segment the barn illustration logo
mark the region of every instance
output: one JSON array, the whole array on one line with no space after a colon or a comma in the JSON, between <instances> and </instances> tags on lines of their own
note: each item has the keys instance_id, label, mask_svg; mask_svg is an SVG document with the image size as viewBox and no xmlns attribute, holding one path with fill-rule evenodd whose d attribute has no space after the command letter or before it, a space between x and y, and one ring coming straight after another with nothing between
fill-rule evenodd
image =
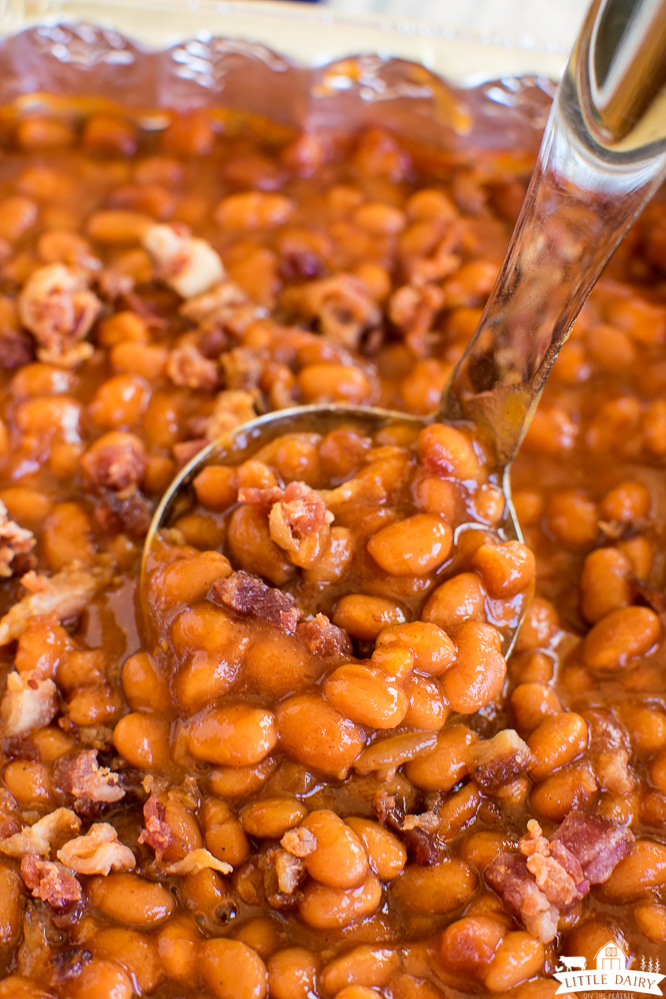
<instances>
[{"instance_id":1,"label":"barn illustration logo","mask_svg":"<svg viewBox=\"0 0 666 999\"><path fill-rule=\"evenodd\" d=\"M589 993L600 992L620 993L625 992L664 996L659 984L664 979L665 975L660 973L659 961L642 958L640 968L627 968L628 959L621 947L615 941L609 941L600 948L595 957L596 969L587 969L585 957L561 957L561 967L552 976L562 983L555 994L583 992Z\"/></svg>"}]
</instances>

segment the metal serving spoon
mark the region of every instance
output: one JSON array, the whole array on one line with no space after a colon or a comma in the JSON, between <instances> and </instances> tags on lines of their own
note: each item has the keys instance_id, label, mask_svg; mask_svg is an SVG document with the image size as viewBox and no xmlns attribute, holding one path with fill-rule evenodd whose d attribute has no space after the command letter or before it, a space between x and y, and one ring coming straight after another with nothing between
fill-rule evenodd
<instances>
[{"instance_id":1,"label":"metal serving spoon","mask_svg":"<svg viewBox=\"0 0 666 999\"><path fill-rule=\"evenodd\" d=\"M279 435L316 430L325 433L339 425L354 425L367 434L389 424L425 425L433 421L470 423L491 450L507 503L499 536L521 538L511 501L509 469L534 413L548 373L589 293L616 246L666 174L666 0L595 0L581 29L553 104L534 173L506 256L481 321L444 390L438 412L425 419L378 408L335 405L303 406L268 414L226 433L196 455L173 480L155 513L144 547L143 569L157 533L189 502L190 483L206 464L237 464ZM517 627L506 644L507 655L517 634Z\"/></svg>"}]
</instances>

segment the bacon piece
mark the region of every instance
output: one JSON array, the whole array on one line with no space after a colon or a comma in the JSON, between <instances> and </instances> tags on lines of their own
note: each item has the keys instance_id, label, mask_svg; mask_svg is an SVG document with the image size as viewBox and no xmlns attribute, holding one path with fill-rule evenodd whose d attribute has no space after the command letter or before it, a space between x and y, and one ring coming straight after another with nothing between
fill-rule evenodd
<instances>
[{"instance_id":1,"label":"bacon piece","mask_svg":"<svg viewBox=\"0 0 666 999\"><path fill-rule=\"evenodd\" d=\"M201 239L191 236L189 229L185 225L177 226L162 224L156 224L147 227L142 237L142 245L148 252L156 266L159 276L183 298L189 299L208 291L224 279L225 274L221 259L209 243Z\"/></svg>"},{"instance_id":2,"label":"bacon piece","mask_svg":"<svg viewBox=\"0 0 666 999\"><path fill-rule=\"evenodd\" d=\"M39 345L38 357L41 362L69 365L70 360L76 363L92 353L92 345L87 344L82 352L80 343L91 329L101 307L101 302L88 287L86 277L83 272L59 263L55 263L37 269L28 278L18 298L18 313L23 326L31 332Z\"/></svg>"},{"instance_id":3,"label":"bacon piece","mask_svg":"<svg viewBox=\"0 0 666 999\"><path fill-rule=\"evenodd\" d=\"M61 807L48 814L30 826L26 826L20 831L0 841L0 851L9 856L16 858L21 858L29 854L34 854L47 858L55 844L65 842L79 831L81 823L77 815L69 809Z\"/></svg>"},{"instance_id":4,"label":"bacon piece","mask_svg":"<svg viewBox=\"0 0 666 999\"><path fill-rule=\"evenodd\" d=\"M19 526L16 522L9 517L5 504L0 499L0 577L9 577L12 573L11 565L16 555L29 553L35 545L35 538L32 532Z\"/></svg>"},{"instance_id":5,"label":"bacon piece","mask_svg":"<svg viewBox=\"0 0 666 999\"><path fill-rule=\"evenodd\" d=\"M572 811L562 823L551 838L567 848L578 860L587 879L593 884L603 883L609 878L616 864L630 853L635 843L635 838L631 830L602 815L588 815L579 811Z\"/></svg>"},{"instance_id":6,"label":"bacon piece","mask_svg":"<svg viewBox=\"0 0 666 999\"><path fill-rule=\"evenodd\" d=\"M315 835L309 829L302 827L295 827L286 831L283 835L281 841L281 845L286 852L298 858L304 858L312 854L316 848L317 842Z\"/></svg>"},{"instance_id":7,"label":"bacon piece","mask_svg":"<svg viewBox=\"0 0 666 999\"><path fill-rule=\"evenodd\" d=\"M11 608L0 620L0 647L20 637L27 629L34 618L45 615L55 614L59 621L71 620L76 617L87 607L94 596L110 579L112 570L104 565L85 569L73 564L50 578L32 571L22 576L21 583L30 592Z\"/></svg>"},{"instance_id":8,"label":"bacon piece","mask_svg":"<svg viewBox=\"0 0 666 999\"><path fill-rule=\"evenodd\" d=\"M57 687L52 679L39 679L31 673L21 674L13 670L7 676L7 688L0 707L0 715L3 725L3 737L24 736L36 729L44 727L54 718L57 712Z\"/></svg>"},{"instance_id":9,"label":"bacon piece","mask_svg":"<svg viewBox=\"0 0 666 999\"><path fill-rule=\"evenodd\" d=\"M287 310L310 321L316 321L321 331L328 340L338 343L350 350L357 350L364 334L380 325L381 311L369 293L363 281L353 274L340 273L334 276L308 282L300 287L286 289L282 296L281 305Z\"/></svg>"},{"instance_id":10,"label":"bacon piece","mask_svg":"<svg viewBox=\"0 0 666 999\"><path fill-rule=\"evenodd\" d=\"M26 886L32 893L35 898L39 898L56 911L64 910L82 899L82 888L75 875L64 865L56 862L42 860L34 854L28 854L21 861L20 870L21 876Z\"/></svg>"},{"instance_id":11,"label":"bacon piece","mask_svg":"<svg viewBox=\"0 0 666 999\"><path fill-rule=\"evenodd\" d=\"M305 644L311 654L327 658L352 655L353 651L352 643L346 631L331 623L326 615L319 613L315 617L301 621L296 628L296 634Z\"/></svg>"},{"instance_id":12,"label":"bacon piece","mask_svg":"<svg viewBox=\"0 0 666 999\"><path fill-rule=\"evenodd\" d=\"M92 825L86 834L69 840L57 853L57 857L63 864L79 873L87 875L107 875L112 871L132 870L136 864L134 854L130 848L119 842L117 830L110 823L97 823Z\"/></svg>"},{"instance_id":13,"label":"bacon piece","mask_svg":"<svg viewBox=\"0 0 666 999\"><path fill-rule=\"evenodd\" d=\"M501 854L493 860L487 868L485 874L487 883L499 896L506 911L521 921L529 932L538 939L545 943L552 941L556 936L559 917L560 913L539 888L534 877L528 870L527 858L516 852Z\"/></svg>"},{"instance_id":14,"label":"bacon piece","mask_svg":"<svg viewBox=\"0 0 666 999\"><path fill-rule=\"evenodd\" d=\"M54 783L66 793L75 799L75 808L87 814L93 804L110 804L121 800L126 792L119 785L119 777L108 768L99 766L97 750L85 750L80 752L62 757L56 762L53 775Z\"/></svg>"},{"instance_id":15,"label":"bacon piece","mask_svg":"<svg viewBox=\"0 0 666 999\"><path fill-rule=\"evenodd\" d=\"M485 791L491 792L511 783L530 769L534 762L534 758L528 746L513 729L501 730L493 739L478 741L473 748L469 766L472 777Z\"/></svg>"},{"instance_id":16,"label":"bacon piece","mask_svg":"<svg viewBox=\"0 0 666 999\"><path fill-rule=\"evenodd\" d=\"M622 795L628 794L636 785L636 778L630 768L631 746L627 731L613 715L611 711L595 707L584 712L584 717L588 724L589 733L588 756L593 762L594 770L601 788L610 790Z\"/></svg>"},{"instance_id":17,"label":"bacon piece","mask_svg":"<svg viewBox=\"0 0 666 999\"><path fill-rule=\"evenodd\" d=\"M291 482L285 488L271 487L265 489L245 488L239 490L239 500L269 511L269 527L272 540L287 553L294 564L306 568L312 566L322 554L330 537L329 527L334 518L321 494L302 482Z\"/></svg>"},{"instance_id":18,"label":"bacon piece","mask_svg":"<svg viewBox=\"0 0 666 999\"><path fill-rule=\"evenodd\" d=\"M11 371L21 368L32 362L35 356L34 342L30 336L17 329L8 327L0 329L0 366L6 370Z\"/></svg>"},{"instance_id":19,"label":"bacon piece","mask_svg":"<svg viewBox=\"0 0 666 999\"><path fill-rule=\"evenodd\" d=\"M282 849L273 849L268 852L268 861L275 871L279 893L288 896L292 895L305 876L306 870L302 860L289 851ZM271 904L271 895L267 899Z\"/></svg>"},{"instance_id":20,"label":"bacon piece","mask_svg":"<svg viewBox=\"0 0 666 999\"><path fill-rule=\"evenodd\" d=\"M528 824L528 834L519 841L518 852L502 853L489 863L485 873L487 883L500 897L506 910L520 920L530 932L546 944L556 936L559 916L588 893L591 885L607 880L616 864L631 851L635 839L630 830L603 816L590 816L578 811L572 811L548 841L542 834L539 824L533 819Z\"/></svg>"},{"instance_id":21,"label":"bacon piece","mask_svg":"<svg viewBox=\"0 0 666 999\"><path fill-rule=\"evenodd\" d=\"M130 489L124 494L106 491L102 502L95 510L95 519L105 533L111 535L123 532L137 539L143 538L149 526L153 512L152 505L139 489Z\"/></svg>"},{"instance_id":22,"label":"bacon piece","mask_svg":"<svg viewBox=\"0 0 666 999\"><path fill-rule=\"evenodd\" d=\"M291 595L269 586L260 579L243 571L238 571L225 578L218 580L212 585L209 598L241 616L262 620L288 633L294 632L302 613L294 606L294 599Z\"/></svg>"},{"instance_id":23,"label":"bacon piece","mask_svg":"<svg viewBox=\"0 0 666 999\"><path fill-rule=\"evenodd\" d=\"M89 449L81 460L81 467L84 475L97 490L111 490L118 493L122 493L138 485L142 479L146 468L146 454L142 441L134 434L122 432L110 432L98 439Z\"/></svg>"},{"instance_id":24,"label":"bacon piece","mask_svg":"<svg viewBox=\"0 0 666 999\"><path fill-rule=\"evenodd\" d=\"M207 849L199 848L190 852L180 860L165 867L164 872L169 875L181 876L195 874L207 869L211 869L226 875L233 873L233 867L229 864L216 858Z\"/></svg>"},{"instance_id":25,"label":"bacon piece","mask_svg":"<svg viewBox=\"0 0 666 999\"><path fill-rule=\"evenodd\" d=\"M145 822L145 827L138 839L139 844L146 843L155 851L156 858L159 862L166 850L177 843L177 839L166 820L166 805L155 796L151 795L144 804L143 811Z\"/></svg>"},{"instance_id":26,"label":"bacon piece","mask_svg":"<svg viewBox=\"0 0 666 999\"><path fill-rule=\"evenodd\" d=\"M207 358L202 354L194 343L183 343L172 350L169 354L166 367L166 372L171 381L178 386L183 386L195 390L207 392L213 391L218 385L219 379L218 367L214 361Z\"/></svg>"}]
</instances>

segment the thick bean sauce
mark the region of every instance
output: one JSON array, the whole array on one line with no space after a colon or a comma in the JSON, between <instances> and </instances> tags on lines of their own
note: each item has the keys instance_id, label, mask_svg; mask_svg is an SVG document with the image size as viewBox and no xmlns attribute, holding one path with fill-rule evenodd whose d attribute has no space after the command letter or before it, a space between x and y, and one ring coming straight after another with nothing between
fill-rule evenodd
<instances>
[{"instance_id":1,"label":"thick bean sauce","mask_svg":"<svg viewBox=\"0 0 666 999\"><path fill-rule=\"evenodd\" d=\"M512 476L525 545L503 533L504 501L484 448L467 427L386 427L368 435L355 425L284 434L249 456L205 468L194 480L192 501L156 539L147 568L147 621L140 621L137 587L142 546L154 508L176 471L209 441L258 414L303 403L383 404L417 416L429 413L482 312L519 209L531 163L529 154L462 156L408 148L378 129L349 138L248 131L196 112L147 131L121 114L4 121L0 169L0 999L216 999L442 999L468 993L530 999L554 997L562 958L584 957L589 968L606 942L618 944L636 968L666 961L666 671L664 565L666 426L666 207L659 197L646 211L593 293L559 359ZM506 638L526 605L526 621L508 662Z\"/></svg>"}]
</instances>

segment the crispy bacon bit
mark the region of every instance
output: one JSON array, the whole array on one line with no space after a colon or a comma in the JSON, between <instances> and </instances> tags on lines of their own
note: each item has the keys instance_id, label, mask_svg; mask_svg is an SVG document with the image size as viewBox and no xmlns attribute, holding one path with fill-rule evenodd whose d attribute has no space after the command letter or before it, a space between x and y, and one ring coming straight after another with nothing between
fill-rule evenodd
<instances>
[{"instance_id":1,"label":"crispy bacon bit","mask_svg":"<svg viewBox=\"0 0 666 999\"><path fill-rule=\"evenodd\" d=\"M9 517L5 504L0 499L0 577L8 577L12 575L12 563L16 555L29 553L36 543L32 532L21 527Z\"/></svg>"},{"instance_id":2,"label":"crispy bacon bit","mask_svg":"<svg viewBox=\"0 0 666 999\"><path fill-rule=\"evenodd\" d=\"M166 874L178 876L196 874L206 869L211 869L226 875L232 873L233 869L231 865L214 857L207 849L199 848L190 852L182 859L167 866L164 870Z\"/></svg>"},{"instance_id":3,"label":"crispy bacon bit","mask_svg":"<svg viewBox=\"0 0 666 999\"><path fill-rule=\"evenodd\" d=\"M278 546L288 553L292 562L302 567L311 567L322 554L330 536L329 528L334 518L321 494L302 482L291 482L285 488L271 487L265 489L247 488L239 490L239 500L269 511L269 526L271 537Z\"/></svg>"},{"instance_id":4,"label":"crispy bacon bit","mask_svg":"<svg viewBox=\"0 0 666 999\"><path fill-rule=\"evenodd\" d=\"M215 439L236 426L254 419L258 415L257 404L257 393L240 390L227 390L219 393L216 397L213 413L206 419L203 431L206 441Z\"/></svg>"},{"instance_id":5,"label":"crispy bacon bit","mask_svg":"<svg viewBox=\"0 0 666 999\"><path fill-rule=\"evenodd\" d=\"M370 295L364 282L353 274L340 273L334 276L308 282L300 287L287 289L282 296L281 303L285 309L309 321L316 321L321 332L329 339L351 350L357 350L365 333L379 326L381 319L380 309Z\"/></svg>"},{"instance_id":6,"label":"crispy bacon bit","mask_svg":"<svg viewBox=\"0 0 666 999\"><path fill-rule=\"evenodd\" d=\"M430 283L419 287L412 285L406 285L396 290L390 299L389 314L391 321L404 333L408 345L416 357L425 357L431 346L434 335L432 331L436 313L441 309L444 303L444 292L437 286Z\"/></svg>"},{"instance_id":7,"label":"crispy bacon bit","mask_svg":"<svg viewBox=\"0 0 666 999\"><path fill-rule=\"evenodd\" d=\"M269 850L268 859L275 871L279 893L288 896L292 895L304 877L306 872L303 862L299 857L284 849Z\"/></svg>"},{"instance_id":8,"label":"crispy bacon bit","mask_svg":"<svg viewBox=\"0 0 666 999\"><path fill-rule=\"evenodd\" d=\"M54 783L66 793L75 799L75 808L85 814L89 812L93 804L109 804L117 802L124 797L125 791L119 784L119 777L106 767L100 767L97 758L98 754L97 750L86 750L62 757L56 762L53 775Z\"/></svg>"},{"instance_id":9,"label":"crispy bacon bit","mask_svg":"<svg viewBox=\"0 0 666 999\"><path fill-rule=\"evenodd\" d=\"M118 493L122 493L137 486L141 481L145 472L146 460L145 448L141 440L135 434L120 432L111 432L104 435L93 444L82 458L81 465L84 476L99 490L107 489Z\"/></svg>"},{"instance_id":10,"label":"crispy bacon bit","mask_svg":"<svg viewBox=\"0 0 666 999\"><path fill-rule=\"evenodd\" d=\"M336 656L347 656L353 654L353 647L347 632L331 623L326 615L319 613L314 617L300 622L296 629L296 634L305 644L310 653L325 658Z\"/></svg>"},{"instance_id":11,"label":"crispy bacon bit","mask_svg":"<svg viewBox=\"0 0 666 999\"><path fill-rule=\"evenodd\" d=\"M303 827L296 827L286 831L281 840L281 845L287 853L301 859L311 855L316 848L317 844L315 835L309 830Z\"/></svg>"},{"instance_id":12,"label":"crispy bacon bit","mask_svg":"<svg viewBox=\"0 0 666 999\"><path fill-rule=\"evenodd\" d=\"M38 357L41 362L68 365L71 359L75 363L92 353L92 345L86 344L82 353L80 343L90 330L101 308L101 302L88 287L84 273L60 263L54 263L38 269L32 273L26 282L18 298L19 317L24 327L32 333L39 345Z\"/></svg>"},{"instance_id":13,"label":"crispy bacon bit","mask_svg":"<svg viewBox=\"0 0 666 999\"><path fill-rule=\"evenodd\" d=\"M0 851L9 856L16 858L21 858L29 854L34 854L44 857L48 857L53 847L59 843L64 843L79 831L81 823L77 815L68 808L58 808L37 821L31 826L26 826L20 831L5 839L0 842Z\"/></svg>"},{"instance_id":14,"label":"crispy bacon bit","mask_svg":"<svg viewBox=\"0 0 666 999\"><path fill-rule=\"evenodd\" d=\"M50 578L32 571L25 574L21 580L22 585L29 591L29 595L20 600L0 620L0 647L20 637L27 629L34 618L45 615L55 614L60 621L70 620L78 616L88 605L93 597L111 578L110 568L103 565L85 569L73 564Z\"/></svg>"},{"instance_id":15,"label":"crispy bacon bit","mask_svg":"<svg viewBox=\"0 0 666 999\"><path fill-rule=\"evenodd\" d=\"M166 372L171 381L176 385L207 392L213 391L217 386L219 381L218 368L215 362L207 358L202 354L194 343L183 343L171 351L167 361Z\"/></svg>"},{"instance_id":16,"label":"crispy bacon bit","mask_svg":"<svg viewBox=\"0 0 666 999\"><path fill-rule=\"evenodd\" d=\"M237 308L247 303L247 297L240 287L230 280L224 280L209 291L189 298L179 309L179 314L197 324L217 322L224 328Z\"/></svg>"},{"instance_id":17,"label":"crispy bacon bit","mask_svg":"<svg viewBox=\"0 0 666 999\"><path fill-rule=\"evenodd\" d=\"M123 532L137 539L142 539L146 532L152 518L153 506L139 489L130 489L124 495L109 490L105 492L103 500L95 509L95 519L105 534L112 535Z\"/></svg>"},{"instance_id":18,"label":"crispy bacon bit","mask_svg":"<svg viewBox=\"0 0 666 999\"><path fill-rule=\"evenodd\" d=\"M155 263L160 277L183 298L189 299L208 291L224 279L225 274L221 259L210 244L201 239L192 237L187 227L162 224L147 226L141 242Z\"/></svg>"},{"instance_id":19,"label":"crispy bacon bit","mask_svg":"<svg viewBox=\"0 0 666 999\"><path fill-rule=\"evenodd\" d=\"M486 791L491 792L511 783L530 769L534 762L533 756L528 746L514 730L508 729L500 732L490 740L479 740L473 748L469 767L472 778Z\"/></svg>"},{"instance_id":20,"label":"crispy bacon bit","mask_svg":"<svg viewBox=\"0 0 666 999\"><path fill-rule=\"evenodd\" d=\"M589 816L574 810L564 821L549 840L542 836L539 824L534 820L528 821L528 834L519 841L518 852L502 853L491 862L485 871L487 883L500 897L507 911L522 921L528 931L547 944L556 936L559 916L588 893L591 885L606 881L616 864L629 853L635 840L630 830L603 816Z\"/></svg>"},{"instance_id":21,"label":"crispy bacon bit","mask_svg":"<svg viewBox=\"0 0 666 999\"><path fill-rule=\"evenodd\" d=\"M635 838L631 830L601 815L591 816L579 811L572 811L562 823L551 838L566 847L579 861L587 879L593 884L603 883L608 879L617 863L630 853L635 842Z\"/></svg>"},{"instance_id":22,"label":"crispy bacon bit","mask_svg":"<svg viewBox=\"0 0 666 999\"><path fill-rule=\"evenodd\" d=\"M21 674L13 670L7 677L7 688L0 707L0 714L3 724L3 735L7 737L24 736L36 729L48 725L57 713L57 688L52 679L39 679L31 673Z\"/></svg>"},{"instance_id":23,"label":"crispy bacon bit","mask_svg":"<svg viewBox=\"0 0 666 999\"><path fill-rule=\"evenodd\" d=\"M243 571L238 571L223 579L218 580L212 585L209 598L241 616L262 620L290 634L294 632L302 613L294 606L294 599L291 595L269 586L260 579Z\"/></svg>"},{"instance_id":24,"label":"crispy bacon bit","mask_svg":"<svg viewBox=\"0 0 666 999\"><path fill-rule=\"evenodd\" d=\"M132 870L137 863L130 848L119 842L117 830L108 823L97 823L92 825L86 834L69 840L57 853L57 857L63 864L81 874L90 875L108 875L111 870Z\"/></svg>"},{"instance_id":25,"label":"crispy bacon bit","mask_svg":"<svg viewBox=\"0 0 666 999\"><path fill-rule=\"evenodd\" d=\"M143 811L145 822L145 827L138 839L139 844L146 843L155 851L156 859L160 861L165 851L176 843L176 838L166 819L166 805L155 796L151 795L144 804Z\"/></svg>"},{"instance_id":26,"label":"crispy bacon bit","mask_svg":"<svg viewBox=\"0 0 666 999\"><path fill-rule=\"evenodd\" d=\"M65 866L57 862L41 860L34 854L29 854L21 860L20 870L21 876L27 888L32 892L33 896L45 902L54 910L61 911L82 899L82 889L75 875Z\"/></svg>"}]
</instances>

